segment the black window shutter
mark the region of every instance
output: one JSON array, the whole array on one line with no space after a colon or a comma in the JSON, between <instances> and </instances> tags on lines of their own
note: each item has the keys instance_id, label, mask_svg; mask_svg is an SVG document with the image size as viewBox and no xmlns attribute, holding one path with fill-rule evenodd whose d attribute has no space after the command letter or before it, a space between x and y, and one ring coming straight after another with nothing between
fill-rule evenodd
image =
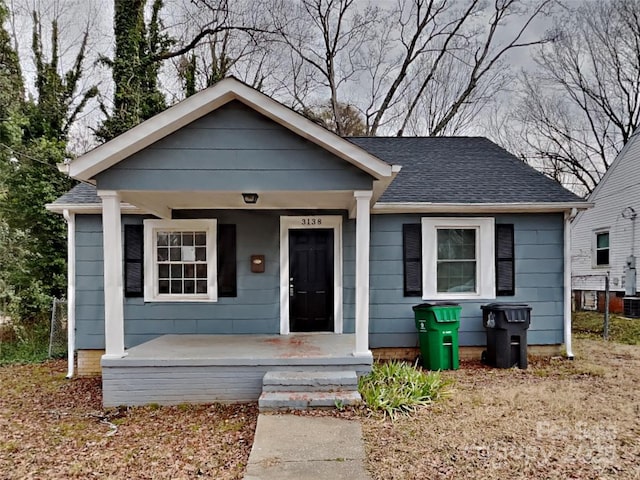
<instances>
[{"instance_id":1,"label":"black window shutter","mask_svg":"<svg viewBox=\"0 0 640 480\"><path fill-rule=\"evenodd\" d=\"M404 296L422 296L422 262L421 255L422 251L421 230L421 224L403 224L403 255L404 277Z\"/></svg>"},{"instance_id":2,"label":"black window shutter","mask_svg":"<svg viewBox=\"0 0 640 480\"><path fill-rule=\"evenodd\" d=\"M124 259L125 297L142 297L144 292L144 273L143 269L144 249L144 234L143 225L124 225Z\"/></svg>"},{"instance_id":3,"label":"black window shutter","mask_svg":"<svg viewBox=\"0 0 640 480\"><path fill-rule=\"evenodd\" d=\"M217 252L218 286L218 297L237 297L237 281L236 244L236 225L223 224L218 226L217 231Z\"/></svg>"},{"instance_id":4,"label":"black window shutter","mask_svg":"<svg viewBox=\"0 0 640 480\"><path fill-rule=\"evenodd\" d=\"M496 250L496 294L499 296L511 296L515 295L515 270L514 237L514 224L498 224L496 227L496 240L495 244Z\"/></svg>"}]
</instances>

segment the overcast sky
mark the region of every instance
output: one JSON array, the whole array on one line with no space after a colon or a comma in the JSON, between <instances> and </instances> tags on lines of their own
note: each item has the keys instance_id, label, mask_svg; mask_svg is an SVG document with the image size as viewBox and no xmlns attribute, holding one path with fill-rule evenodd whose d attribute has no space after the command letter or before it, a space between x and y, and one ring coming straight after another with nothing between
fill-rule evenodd
<instances>
[{"instance_id":1,"label":"overcast sky","mask_svg":"<svg viewBox=\"0 0 640 480\"><path fill-rule=\"evenodd\" d=\"M87 56L85 63L86 72L82 80L86 88L97 83L102 94L109 100L111 93L111 80L109 71L97 62L100 56L112 57L114 44L113 37L113 0L7 0L9 6L15 14L14 21L10 27L17 38L23 69L29 85L29 89L33 92L33 77L34 69L31 50L32 23L30 17L30 12L34 8L42 13L43 42L45 42L45 52L49 53L50 20L55 17L60 18L60 35L62 58L62 70L66 71L70 68L77 52L85 27L89 26L90 35ZM75 137L80 137L80 144L73 144L74 151L82 150L90 145L82 145L90 139L89 126L94 126L99 122L100 114L96 102L92 102L79 120L74 133ZM538 18L530 27L526 39L532 40L543 35L553 23L553 18ZM515 68L532 68L531 52L520 50L511 54L508 60ZM503 37L514 33L520 27L515 24L507 24L501 33ZM163 83L167 94L176 87L165 78ZM165 11L170 11L173 2L180 2L184 0L166 0ZM395 2L395 0L377 0L380 4ZM508 102L508 96L503 100Z\"/></svg>"}]
</instances>

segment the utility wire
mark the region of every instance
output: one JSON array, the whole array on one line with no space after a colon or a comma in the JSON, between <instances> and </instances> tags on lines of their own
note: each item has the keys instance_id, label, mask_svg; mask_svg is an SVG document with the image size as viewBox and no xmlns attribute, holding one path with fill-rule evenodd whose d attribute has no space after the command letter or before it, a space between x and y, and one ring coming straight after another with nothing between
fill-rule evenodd
<instances>
[{"instance_id":1,"label":"utility wire","mask_svg":"<svg viewBox=\"0 0 640 480\"><path fill-rule=\"evenodd\" d=\"M23 157L41 164L45 165L54 169L58 171L57 166L51 164L29 155L18 151L2 142L0 142L0 146L5 148L13 155Z\"/></svg>"}]
</instances>

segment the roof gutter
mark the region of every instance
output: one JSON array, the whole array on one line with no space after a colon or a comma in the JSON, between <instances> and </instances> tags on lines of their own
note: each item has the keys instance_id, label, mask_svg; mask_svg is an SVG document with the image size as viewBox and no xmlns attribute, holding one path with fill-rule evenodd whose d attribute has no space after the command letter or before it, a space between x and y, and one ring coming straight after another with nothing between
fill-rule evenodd
<instances>
[{"instance_id":1,"label":"roof gutter","mask_svg":"<svg viewBox=\"0 0 640 480\"><path fill-rule=\"evenodd\" d=\"M67 223L68 230L67 235L67 250L68 256L67 261L68 275L67 304L67 324L68 330L67 334L68 342L68 372L66 378L71 379L74 374L75 342L75 304L76 282L76 272L75 227L75 214L66 209L62 212Z\"/></svg>"},{"instance_id":2,"label":"roof gutter","mask_svg":"<svg viewBox=\"0 0 640 480\"><path fill-rule=\"evenodd\" d=\"M372 214L422 213L538 213L558 213L574 210L582 210L594 207L592 202L555 202L533 203L441 203L419 202L378 202L372 209Z\"/></svg>"},{"instance_id":3,"label":"roof gutter","mask_svg":"<svg viewBox=\"0 0 640 480\"><path fill-rule=\"evenodd\" d=\"M45 209L54 213L64 214L65 211L75 214L102 214L102 203L50 203L45 205ZM126 203L121 203L121 212L129 214L147 214L147 211L133 205Z\"/></svg>"}]
</instances>

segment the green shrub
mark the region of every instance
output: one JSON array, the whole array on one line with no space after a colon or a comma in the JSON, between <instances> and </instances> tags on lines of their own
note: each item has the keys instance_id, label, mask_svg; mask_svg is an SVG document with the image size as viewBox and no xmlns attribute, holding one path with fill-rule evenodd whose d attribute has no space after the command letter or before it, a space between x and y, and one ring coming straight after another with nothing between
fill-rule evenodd
<instances>
[{"instance_id":1,"label":"green shrub","mask_svg":"<svg viewBox=\"0 0 640 480\"><path fill-rule=\"evenodd\" d=\"M392 361L383 363L375 363L370 374L360 378L359 389L363 399L372 411L381 411L385 417L389 416L393 421L398 415L413 413L417 407L428 405L447 396L450 392L451 381L443 378L440 372L426 372L421 369L404 362Z\"/></svg>"},{"instance_id":2,"label":"green shrub","mask_svg":"<svg viewBox=\"0 0 640 480\"><path fill-rule=\"evenodd\" d=\"M28 326L20 325L10 325L11 332L0 335L0 365L14 364L19 363L36 363L48 359L49 332L49 325L45 322L39 322Z\"/></svg>"}]
</instances>

